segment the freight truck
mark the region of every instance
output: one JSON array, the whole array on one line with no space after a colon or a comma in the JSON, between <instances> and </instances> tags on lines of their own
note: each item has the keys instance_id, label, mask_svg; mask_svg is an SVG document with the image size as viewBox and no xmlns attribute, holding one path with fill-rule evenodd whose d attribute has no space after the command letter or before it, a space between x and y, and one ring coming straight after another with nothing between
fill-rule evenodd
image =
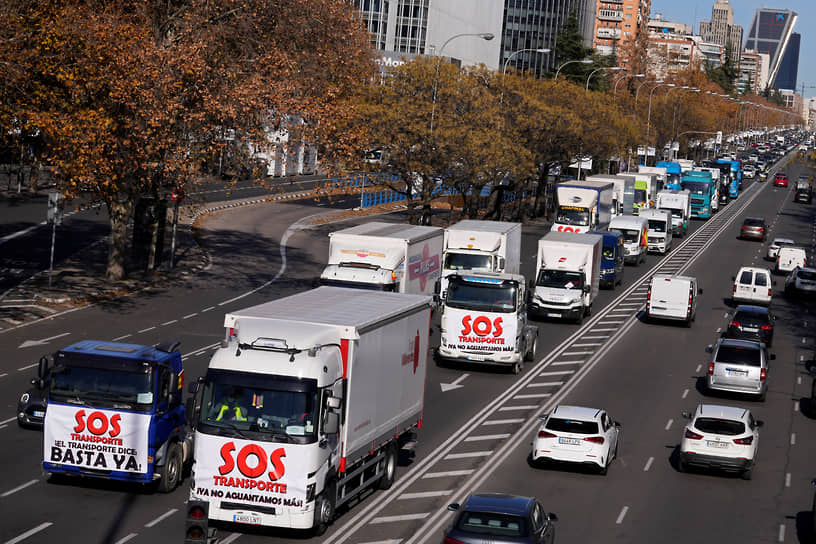
<instances>
[{"instance_id":1,"label":"freight truck","mask_svg":"<svg viewBox=\"0 0 816 544\"><path fill-rule=\"evenodd\" d=\"M603 230L608 227L613 211L613 198L614 186L612 182L581 180L562 182L556 186L557 209L555 221L551 229L558 232L583 233L594 230Z\"/></svg>"},{"instance_id":2,"label":"freight truck","mask_svg":"<svg viewBox=\"0 0 816 544\"><path fill-rule=\"evenodd\" d=\"M224 319L225 339L210 361L207 373L194 388L196 439L194 474L189 502L204 505L207 519L267 527L310 530L321 534L332 521L338 508L348 504L369 488L387 489L393 484L399 451L415 444L415 431L421 427L429 334L431 297L329 287L322 287L227 314Z\"/></svg>"},{"instance_id":3,"label":"freight truck","mask_svg":"<svg viewBox=\"0 0 816 544\"><path fill-rule=\"evenodd\" d=\"M446 277L452 274L469 271L480 272L501 272L518 275L520 268L521 233L521 223L473 220L463 220L444 230L442 282L440 290L443 295L448 290Z\"/></svg>"},{"instance_id":4,"label":"freight truck","mask_svg":"<svg viewBox=\"0 0 816 544\"><path fill-rule=\"evenodd\" d=\"M329 253L328 262L317 283L323 285L398 292L399 293L433 295L435 283L441 276L441 259L444 231L441 227L419 226L380 222L370 222L341 230L329 234Z\"/></svg>"},{"instance_id":5,"label":"freight truck","mask_svg":"<svg viewBox=\"0 0 816 544\"><path fill-rule=\"evenodd\" d=\"M598 293L600 280L603 237L595 234L582 234L578 236L555 232L551 232L539 239L536 264L536 279L531 284L532 295L529 310L533 316L562 319L571 319L581 323L584 317L590 314L593 303Z\"/></svg>"},{"instance_id":6,"label":"freight truck","mask_svg":"<svg viewBox=\"0 0 816 544\"><path fill-rule=\"evenodd\" d=\"M688 190L665 190L658 193L657 198L657 208L669 210L672 216L672 231L674 236L682 237L686 235L688 231L688 223L691 217L690 194Z\"/></svg>"},{"instance_id":7,"label":"freight truck","mask_svg":"<svg viewBox=\"0 0 816 544\"><path fill-rule=\"evenodd\" d=\"M192 459L192 435L186 423L186 410L181 401L184 375L178 341L151 346L92 340L84 340L57 351L53 356L53 366L45 356L39 361L37 387L45 392L47 406L44 413L42 469L50 476L65 475L146 484L155 483L159 491L168 493L177 487Z\"/></svg>"},{"instance_id":8,"label":"freight truck","mask_svg":"<svg viewBox=\"0 0 816 544\"><path fill-rule=\"evenodd\" d=\"M681 182L682 168L679 162L658 161L656 167L666 168L666 177L664 185L664 188L671 190L679 190L681 187Z\"/></svg>"},{"instance_id":9,"label":"freight truck","mask_svg":"<svg viewBox=\"0 0 816 544\"><path fill-rule=\"evenodd\" d=\"M612 216L620 215L626 213L631 213L632 203L633 205L635 179L633 174L622 173L617 175L609 174L598 174L589 176L585 179L588 181L609 182L613 184L612 212ZM628 201L627 194L629 195Z\"/></svg>"}]
</instances>

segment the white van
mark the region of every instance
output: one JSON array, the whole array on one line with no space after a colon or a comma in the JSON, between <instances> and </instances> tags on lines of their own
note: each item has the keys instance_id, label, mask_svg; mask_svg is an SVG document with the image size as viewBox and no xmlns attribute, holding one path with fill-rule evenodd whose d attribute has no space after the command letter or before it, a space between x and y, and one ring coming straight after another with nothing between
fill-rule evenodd
<instances>
[{"instance_id":1,"label":"white van","mask_svg":"<svg viewBox=\"0 0 816 544\"><path fill-rule=\"evenodd\" d=\"M696 312L698 295L702 294L702 289L698 287L696 277L683 276L668 274L657 274L652 277L647 296L646 318L650 320L654 319L681 320L688 328L696 316Z\"/></svg>"},{"instance_id":2,"label":"white van","mask_svg":"<svg viewBox=\"0 0 816 544\"><path fill-rule=\"evenodd\" d=\"M657 252L661 254L665 254L669 251L672 241L672 214L670 210L662 209L646 209L640 211L639 217L647 219L647 246L648 251Z\"/></svg>"},{"instance_id":3,"label":"white van","mask_svg":"<svg viewBox=\"0 0 816 544\"><path fill-rule=\"evenodd\" d=\"M753 267L741 267L737 275L733 278L734 280L732 299L735 303L744 302L768 306L771 302L773 281L769 270L765 268Z\"/></svg>"},{"instance_id":4,"label":"white van","mask_svg":"<svg viewBox=\"0 0 816 544\"><path fill-rule=\"evenodd\" d=\"M806 251L804 248L792 246L783 246L778 251L777 255L775 272L780 273L785 273L789 272L798 266L803 267L807 267L807 260Z\"/></svg>"},{"instance_id":5,"label":"white van","mask_svg":"<svg viewBox=\"0 0 816 544\"><path fill-rule=\"evenodd\" d=\"M645 217L630 215L621 215L612 218L608 230L611 232L618 232L622 234L624 239L624 256L625 262L632 263L637 266L640 262L645 262L645 258L648 248L648 221Z\"/></svg>"}]
</instances>

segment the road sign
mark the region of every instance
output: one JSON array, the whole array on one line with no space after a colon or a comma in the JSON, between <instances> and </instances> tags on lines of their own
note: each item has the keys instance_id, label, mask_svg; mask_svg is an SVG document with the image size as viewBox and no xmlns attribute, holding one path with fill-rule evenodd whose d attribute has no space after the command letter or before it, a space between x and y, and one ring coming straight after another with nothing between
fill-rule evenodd
<instances>
[{"instance_id":1,"label":"road sign","mask_svg":"<svg viewBox=\"0 0 816 544\"><path fill-rule=\"evenodd\" d=\"M47 223L50 224L60 225L62 224L64 209L64 199L62 193L58 192L51 192L48 194L47 213Z\"/></svg>"},{"instance_id":2,"label":"road sign","mask_svg":"<svg viewBox=\"0 0 816 544\"><path fill-rule=\"evenodd\" d=\"M716 143L717 145L721 145L722 143L722 131L718 131L716 137Z\"/></svg>"}]
</instances>

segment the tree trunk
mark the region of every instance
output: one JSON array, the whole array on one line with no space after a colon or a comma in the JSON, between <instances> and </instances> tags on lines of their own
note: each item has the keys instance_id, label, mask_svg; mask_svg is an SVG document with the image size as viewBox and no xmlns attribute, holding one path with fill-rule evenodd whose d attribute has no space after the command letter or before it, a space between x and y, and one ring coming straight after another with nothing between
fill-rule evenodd
<instances>
[{"instance_id":1,"label":"tree trunk","mask_svg":"<svg viewBox=\"0 0 816 544\"><path fill-rule=\"evenodd\" d=\"M127 226L133 210L133 204L129 201L123 202L119 201L114 198L107 202L111 231L106 276L109 281L119 281L125 278L126 274L125 264L127 241Z\"/></svg>"}]
</instances>

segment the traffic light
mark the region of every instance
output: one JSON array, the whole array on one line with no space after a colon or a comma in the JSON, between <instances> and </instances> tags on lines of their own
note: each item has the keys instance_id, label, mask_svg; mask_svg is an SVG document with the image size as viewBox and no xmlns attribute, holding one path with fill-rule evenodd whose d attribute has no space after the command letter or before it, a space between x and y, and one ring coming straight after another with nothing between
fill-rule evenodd
<instances>
[{"instance_id":1,"label":"traffic light","mask_svg":"<svg viewBox=\"0 0 816 544\"><path fill-rule=\"evenodd\" d=\"M208 543L208 501L188 500L185 523L185 535L184 544Z\"/></svg>"}]
</instances>

